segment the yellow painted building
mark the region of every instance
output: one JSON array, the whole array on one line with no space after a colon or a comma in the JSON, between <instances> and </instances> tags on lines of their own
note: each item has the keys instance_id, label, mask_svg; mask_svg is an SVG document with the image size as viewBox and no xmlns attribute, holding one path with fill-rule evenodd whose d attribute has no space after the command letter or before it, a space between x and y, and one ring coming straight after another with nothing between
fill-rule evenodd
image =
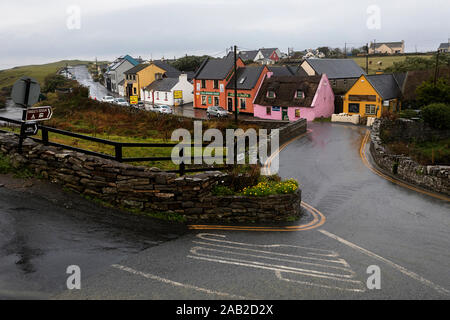
<instances>
[{"instance_id":1,"label":"yellow painted building","mask_svg":"<svg viewBox=\"0 0 450 320\"><path fill-rule=\"evenodd\" d=\"M404 75L382 74L377 75L362 75L349 90L345 95L344 98L343 112L351 115L358 114L362 117L375 117L379 118L386 111L396 112L401 110L400 98L405 77Z\"/></svg>"},{"instance_id":2,"label":"yellow painted building","mask_svg":"<svg viewBox=\"0 0 450 320\"><path fill-rule=\"evenodd\" d=\"M168 64L162 61L157 60L149 63L140 64L132 68L125 72L125 79L124 88L126 97L135 96L141 97L141 90L152 83L159 77L167 76L170 77L178 77L181 72Z\"/></svg>"}]
</instances>

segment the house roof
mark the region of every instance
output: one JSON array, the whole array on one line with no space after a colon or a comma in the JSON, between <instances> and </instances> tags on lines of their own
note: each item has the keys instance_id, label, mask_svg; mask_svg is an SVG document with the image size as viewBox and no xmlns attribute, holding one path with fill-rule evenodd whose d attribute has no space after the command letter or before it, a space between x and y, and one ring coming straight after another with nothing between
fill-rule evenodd
<instances>
[{"instance_id":1,"label":"house roof","mask_svg":"<svg viewBox=\"0 0 450 320\"><path fill-rule=\"evenodd\" d=\"M306 62L314 69L316 73L321 75L326 74L329 79L339 79L358 78L365 73L361 67L352 59L306 59Z\"/></svg>"},{"instance_id":2,"label":"house roof","mask_svg":"<svg viewBox=\"0 0 450 320\"><path fill-rule=\"evenodd\" d=\"M239 55L243 61L249 61L249 60L253 61L256 57L259 51L257 50L252 50L250 51L243 51L239 52Z\"/></svg>"},{"instance_id":3,"label":"house roof","mask_svg":"<svg viewBox=\"0 0 450 320\"><path fill-rule=\"evenodd\" d=\"M261 66L250 66L246 67L238 68L237 73L238 77L237 78L237 89L242 90L249 90L253 89L256 85L260 76L263 71L265 67ZM227 85L227 89L235 89L234 82L235 77L234 75L230 80Z\"/></svg>"},{"instance_id":4,"label":"house roof","mask_svg":"<svg viewBox=\"0 0 450 320\"><path fill-rule=\"evenodd\" d=\"M322 76L309 76L305 77L295 76L283 76L279 77L273 76L273 77L266 79L263 83L255 100L255 104L266 106L279 106L283 107L295 106L310 107L313 101ZM303 91L305 95L305 99L299 99L295 98L297 89ZM276 96L275 98L267 98L267 91L274 91Z\"/></svg>"},{"instance_id":5,"label":"house roof","mask_svg":"<svg viewBox=\"0 0 450 320\"><path fill-rule=\"evenodd\" d=\"M375 48L378 48L382 46L383 45L385 45L391 48L396 47L401 47L403 46L403 42L401 41L399 42L376 42L375 44ZM374 43L372 43L372 48L374 47Z\"/></svg>"},{"instance_id":6,"label":"house roof","mask_svg":"<svg viewBox=\"0 0 450 320\"><path fill-rule=\"evenodd\" d=\"M152 62L151 63L166 71L167 78L168 77L178 77L181 73L179 70L167 63L161 60L156 60Z\"/></svg>"},{"instance_id":7,"label":"house roof","mask_svg":"<svg viewBox=\"0 0 450 320\"><path fill-rule=\"evenodd\" d=\"M162 79L153 81L151 84L144 88L144 90L149 91L153 90L155 91L170 92L173 87L179 82L179 78L164 78Z\"/></svg>"},{"instance_id":8,"label":"house roof","mask_svg":"<svg viewBox=\"0 0 450 320\"><path fill-rule=\"evenodd\" d=\"M121 80L118 84L119 86L123 86L125 83L125 79Z\"/></svg>"},{"instance_id":9,"label":"house roof","mask_svg":"<svg viewBox=\"0 0 450 320\"><path fill-rule=\"evenodd\" d=\"M288 66L270 66L268 67L269 71L273 73L273 76L292 76L296 74L297 70L297 68L296 67Z\"/></svg>"},{"instance_id":10,"label":"house roof","mask_svg":"<svg viewBox=\"0 0 450 320\"><path fill-rule=\"evenodd\" d=\"M448 42L444 43L441 43L439 47L439 49L449 49L450 47L450 43Z\"/></svg>"},{"instance_id":11,"label":"house roof","mask_svg":"<svg viewBox=\"0 0 450 320\"><path fill-rule=\"evenodd\" d=\"M366 78L381 97L384 100L388 100L401 97L401 88L398 83L396 77L392 74L380 74L378 75L371 75L365 76Z\"/></svg>"},{"instance_id":12,"label":"house roof","mask_svg":"<svg viewBox=\"0 0 450 320\"><path fill-rule=\"evenodd\" d=\"M151 64L144 63L142 64L140 64L124 72L124 74L135 74L144 69L148 67Z\"/></svg>"},{"instance_id":13,"label":"house roof","mask_svg":"<svg viewBox=\"0 0 450 320\"><path fill-rule=\"evenodd\" d=\"M262 48L258 50L263 54L264 58L270 58L270 56L271 56L273 52L277 50L277 48Z\"/></svg>"},{"instance_id":14,"label":"house roof","mask_svg":"<svg viewBox=\"0 0 450 320\"><path fill-rule=\"evenodd\" d=\"M207 58L202 64L194 77L195 79L204 80L221 80L225 78L230 72L234 65L234 55L231 51L226 57L218 59L213 59Z\"/></svg>"}]
</instances>

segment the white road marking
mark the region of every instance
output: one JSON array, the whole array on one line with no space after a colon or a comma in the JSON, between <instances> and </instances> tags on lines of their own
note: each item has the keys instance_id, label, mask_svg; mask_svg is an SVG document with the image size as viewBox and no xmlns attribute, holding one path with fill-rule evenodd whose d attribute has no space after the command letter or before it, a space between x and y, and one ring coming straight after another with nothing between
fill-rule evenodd
<instances>
[{"instance_id":1,"label":"white road marking","mask_svg":"<svg viewBox=\"0 0 450 320\"><path fill-rule=\"evenodd\" d=\"M426 279L419 275L395 263L372 252L337 236L325 230L322 229L318 231L327 236L340 242L369 256L385 263L396 269L402 273L422 283L423 284L432 288L438 292L445 295L450 295L450 291L440 286L435 284L431 281Z\"/></svg>"},{"instance_id":2,"label":"white road marking","mask_svg":"<svg viewBox=\"0 0 450 320\"><path fill-rule=\"evenodd\" d=\"M131 268L121 265L115 264L111 266L113 267L126 272L144 277L148 279L155 280L167 284L178 287L182 287L188 289L190 289L208 294L235 299L243 299L247 300L248 298L241 296L212 290L205 288L203 288L188 284L185 284L167 279L154 275L135 270Z\"/></svg>"},{"instance_id":3,"label":"white road marking","mask_svg":"<svg viewBox=\"0 0 450 320\"><path fill-rule=\"evenodd\" d=\"M365 288L362 282L356 279L356 274L344 259L340 258L338 253L334 251L293 245L274 244L264 245L236 242L225 240L226 236L222 235L204 233L196 236L204 241L192 241L199 246L191 247L188 258L205 261L238 266L274 271L275 275L279 280L312 286L357 292L364 292ZM283 272L295 278L288 279L283 277ZM297 250L299 254L293 254Z\"/></svg>"}]
</instances>

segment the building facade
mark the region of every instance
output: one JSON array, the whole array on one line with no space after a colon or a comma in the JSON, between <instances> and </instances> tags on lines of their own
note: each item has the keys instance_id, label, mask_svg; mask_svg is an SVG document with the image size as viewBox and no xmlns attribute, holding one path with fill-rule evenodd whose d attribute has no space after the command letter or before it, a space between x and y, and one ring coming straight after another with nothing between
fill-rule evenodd
<instances>
[{"instance_id":1,"label":"building facade","mask_svg":"<svg viewBox=\"0 0 450 320\"><path fill-rule=\"evenodd\" d=\"M326 118L331 117L334 111L334 94L329 81L326 75L318 76L308 76L304 77L298 76L287 76L275 77L270 72L264 81L255 100L254 109L254 116L263 119L296 121L300 119L305 119L309 121L322 117Z\"/></svg>"},{"instance_id":2,"label":"building facade","mask_svg":"<svg viewBox=\"0 0 450 320\"><path fill-rule=\"evenodd\" d=\"M142 100L146 103L161 105L178 106L193 102L193 87L192 83L188 81L188 74L180 74L179 78L164 78L158 79L142 90L141 94Z\"/></svg>"}]
</instances>

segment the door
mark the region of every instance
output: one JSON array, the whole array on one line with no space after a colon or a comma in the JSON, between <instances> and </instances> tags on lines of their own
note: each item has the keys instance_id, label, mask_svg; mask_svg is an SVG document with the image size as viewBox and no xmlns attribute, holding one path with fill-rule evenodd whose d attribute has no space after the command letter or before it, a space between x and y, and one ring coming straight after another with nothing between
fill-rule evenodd
<instances>
[{"instance_id":1,"label":"door","mask_svg":"<svg viewBox=\"0 0 450 320\"><path fill-rule=\"evenodd\" d=\"M282 120L286 120L287 121L289 120L288 113L288 108L286 107L282 107Z\"/></svg>"},{"instance_id":2,"label":"door","mask_svg":"<svg viewBox=\"0 0 450 320\"><path fill-rule=\"evenodd\" d=\"M231 112L233 111L233 98L230 98L229 96L228 101L228 111Z\"/></svg>"}]
</instances>

